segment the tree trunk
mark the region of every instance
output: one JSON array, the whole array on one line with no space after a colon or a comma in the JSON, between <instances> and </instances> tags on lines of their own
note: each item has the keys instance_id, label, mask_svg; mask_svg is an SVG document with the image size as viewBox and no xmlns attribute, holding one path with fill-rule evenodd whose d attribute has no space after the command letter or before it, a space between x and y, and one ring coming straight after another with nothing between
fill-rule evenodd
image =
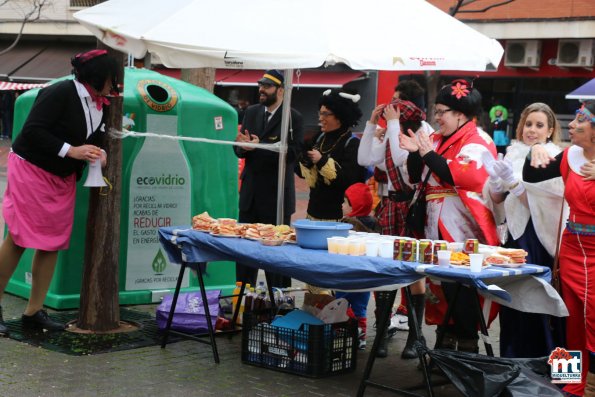
<instances>
[{"instance_id":1,"label":"tree trunk","mask_svg":"<svg viewBox=\"0 0 595 397\"><path fill-rule=\"evenodd\" d=\"M203 88L213 93L214 89L215 77L215 68L195 68L193 69L181 69L181 80Z\"/></svg>"},{"instance_id":2,"label":"tree trunk","mask_svg":"<svg viewBox=\"0 0 595 397\"><path fill-rule=\"evenodd\" d=\"M120 217L122 153L122 147L121 140L104 134L107 156L107 166L103 169L103 173L111 185L103 188L91 188L87 223L83 275L80 299L80 308L77 326L82 329L94 331L108 331L120 327L119 295ZM109 98L111 103L106 125L106 131L113 129L121 130L122 116L123 96ZM121 66L119 82L123 82L124 64L124 54L106 47L100 43L97 47L107 49L110 55L115 57Z\"/></svg>"}]
</instances>

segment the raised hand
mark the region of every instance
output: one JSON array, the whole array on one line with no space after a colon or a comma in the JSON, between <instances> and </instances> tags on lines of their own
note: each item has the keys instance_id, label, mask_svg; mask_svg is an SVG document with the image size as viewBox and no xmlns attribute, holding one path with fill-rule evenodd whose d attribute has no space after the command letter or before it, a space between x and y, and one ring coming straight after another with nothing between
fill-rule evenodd
<instances>
[{"instance_id":1,"label":"raised hand","mask_svg":"<svg viewBox=\"0 0 595 397\"><path fill-rule=\"evenodd\" d=\"M498 179L500 178L498 174L496 172L494 168L494 164L497 162L489 151L486 150L482 152L481 156L481 160L484 168L490 177L490 178L494 179ZM502 157L500 152L498 155L498 160L502 160Z\"/></svg>"},{"instance_id":2,"label":"raised hand","mask_svg":"<svg viewBox=\"0 0 595 397\"><path fill-rule=\"evenodd\" d=\"M371 124L378 124L379 119L386 105L382 104L377 106L376 106L372 112L369 120Z\"/></svg>"},{"instance_id":3,"label":"raised hand","mask_svg":"<svg viewBox=\"0 0 595 397\"><path fill-rule=\"evenodd\" d=\"M383 114L386 120L399 120L400 116L400 109L390 104L386 106L385 105L383 112Z\"/></svg>"},{"instance_id":4,"label":"raised hand","mask_svg":"<svg viewBox=\"0 0 595 397\"><path fill-rule=\"evenodd\" d=\"M531 160L530 165L536 168L544 168L552 161L556 158L550 155L542 144L536 144L531 147Z\"/></svg>"},{"instance_id":5,"label":"raised hand","mask_svg":"<svg viewBox=\"0 0 595 397\"><path fill-rule=\"evenodd\" d=\"M418 133L420 134L415 135L412 130L408 130L409 134L415 136L421 157L425 156L428 152L432 151L433 149L432 141L430 140L429 136L422 132Z\"/></svg>"},{"instance_id":6,"label":"raised hand","mask_svg":"<svg viewBox=\"0 0 595 397\"><path fill-rule=\"evenodd\" d=\"M419 148L417 140L415 135L412 130L408 130L408 134L402 133L400 134L399 145L400 148L409 152L415 152L419 150Z\"/></svg>"},{"instance_id":7,"label":"raised hand","mask_svg":"<svg viewBox=\"0 0 595 397\"><path fill-rule=\"evenodd\" d=\"M252 143L259 143L259 139L257 135L250 134L248 130L244 130L244 132L239 132L236 136L235 142ZM254 150L254 147L240 146L243 150L248 151Z\"/></svg>"},{"instance_id":8,"label":"raised hand","mask_svg":"<svg viewBox=\"0 0 595 397\"><path fill-rule=\"evenodd\" d=\"M581 166L580 171L583 176L584 174L584 180L588 180L591 181L595 180L595 160L591 160L590 162L587 162Z\"/></svg>"},{"instance_id":9,"label":"raised hand","mask_svg":"<svg viewBox=\"0 0 595 397\"><path fill-rule=\"evenodd\" d=\"M502 160L497 160L493 165L495 173L509 186L514 185L517 181L514 174L512 167L512 163L507 159Z\"/></svg>"}]
</instances>

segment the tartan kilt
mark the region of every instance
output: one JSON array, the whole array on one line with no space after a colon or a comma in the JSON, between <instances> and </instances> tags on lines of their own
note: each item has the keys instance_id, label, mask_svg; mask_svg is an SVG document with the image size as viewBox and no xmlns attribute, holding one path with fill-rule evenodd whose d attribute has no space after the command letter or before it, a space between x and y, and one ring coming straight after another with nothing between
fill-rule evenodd
<instances>
[{"instance_id":1,"label":"tartan kilt","mask_svg":"<svg viewBox=\"0 0 595 397\"><path fill-rule=\"evenodd\" d=\"M382 235L407 236L410 234L406 226L406 218L409 205L409 201L401 202L396 202L391 200L387 197L382 197L382 198L376 210L376 217L380 226Z\"/></svg>"}]
</instances>

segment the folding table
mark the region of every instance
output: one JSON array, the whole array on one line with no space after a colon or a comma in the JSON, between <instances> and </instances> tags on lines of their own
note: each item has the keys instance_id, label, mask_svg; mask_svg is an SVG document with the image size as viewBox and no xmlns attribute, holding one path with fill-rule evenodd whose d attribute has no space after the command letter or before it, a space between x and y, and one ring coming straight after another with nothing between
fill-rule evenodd
<instances>
[{"instance_id":1,"label":"folding table","mask_svg":"<svg viewBox=\"0 0 595 397\"><path fill-rule=\"evenodd\" d=\"M474 288L481 294L501 304L520 310L562 316L567 315L567 310L558 294L549 284L551 273L549 268L535 265L527 265L514 269L491 267L485 269L480 273L471 273L468 269L421 264L376 257L335 255L323 250L304 249L292 244L274 247L266 246L254 241L237 238L214 237L208 233L193 230L188 226L159 228L159 238L171 262L182 265L172 304L172 315L180 286L180 282L187 267L197 270L201 292L206 302L203 274L205 264L218 261L238 261L249 266L285 275L319 287L345 291L364 290L386 291L392 303L399 288L405 287L426 276ZM373 344L358 393L362 396L368 386L391 390L404 395L416 395L408 391L374 383L368 379L374 363L375 350L380 346L378 336ZM387 325L392 304L382 307L377 326ZM218 362L214 330L209 325L209 333L215 361ZM429 395L433 395L425 364L422 357L424 376Z\"/></svg>"}]
</instances>

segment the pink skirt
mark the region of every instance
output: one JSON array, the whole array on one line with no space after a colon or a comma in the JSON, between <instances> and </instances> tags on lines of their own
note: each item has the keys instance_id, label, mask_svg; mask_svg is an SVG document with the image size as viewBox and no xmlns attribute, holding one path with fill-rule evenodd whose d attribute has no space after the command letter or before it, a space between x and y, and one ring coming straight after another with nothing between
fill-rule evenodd
<instances>
[{"instance_id":1,"label":"pink skirt","mask_svg":"<svg viewBox=\"0 0 595 397\"><path fill-rule=\"evenodd\" d=\"M15 244L22 247L51 251L63 250L68 248L73 224L76 188L76 175L73 174L65 178L54 175L34 165L11 152L8 157L7 172L7 185L2 205L2 209L5 222Z\"/></svg>"}]
</instances>

